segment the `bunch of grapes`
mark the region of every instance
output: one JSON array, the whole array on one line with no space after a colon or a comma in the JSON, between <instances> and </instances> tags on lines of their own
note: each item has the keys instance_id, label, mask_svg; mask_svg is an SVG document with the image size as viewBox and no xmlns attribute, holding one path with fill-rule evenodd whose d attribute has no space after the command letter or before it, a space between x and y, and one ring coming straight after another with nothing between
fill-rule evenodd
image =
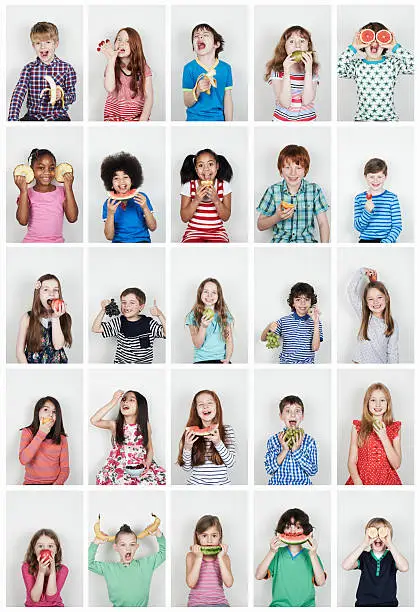
<instances>
[{"instance_id":1,"label":"bunch of grapes","mask_svg":"<svg viewBox=\"0 0 420 612\"><path fill-rule=\"evenodd\" d=\"M118 316L120 313L119 307L118 306L114 299L111 299L110 303L105 307L105 313L110 317L114 316Z\"/></svg>"},{"instance_id":2,"label":"bunch of grapes","mask_svg":"<svg viewBox=\"0 0 420 612\"><path fill-rule=\"evenodd\" d=\"M294 445L297 441L300 436L304 434L304 430L301 428L289 428L291 429L287 429L284 435L284 441L287 443L290 450L292 449Z\"/></svg>"},{"instance_id":3,"label":"bunch of grapes","mask_svg":"<svg viewBox=\"0 0 420 612\"><path fill-rule=\"evenodd\" d=\"M279 335L271 331L268 331L266 337L266 347L269 349L275 349L279 347L280 346L280 342Z\"/></svg>"}]
</instances>

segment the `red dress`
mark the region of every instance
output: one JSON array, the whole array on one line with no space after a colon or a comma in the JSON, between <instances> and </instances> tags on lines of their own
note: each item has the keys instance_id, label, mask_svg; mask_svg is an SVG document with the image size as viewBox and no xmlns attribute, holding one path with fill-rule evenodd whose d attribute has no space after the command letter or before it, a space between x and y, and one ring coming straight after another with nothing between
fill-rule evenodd
<instances>
[{"instance_id":1,"label":"red dress","mask_svg":"<svg viewBox=\"0 0 420 612\"><path fill-rule=\"evenodd\" d=\"M363 446L358 448L358 454L357 469L360 477L364 485L401 485L402 483L398 474L394 468L390 465L381 441L376 433L373 430L368 436ZM388 438L392 441L398 436L401 426L401 422L395 421L386 427ZM353 422L358 434L360 431L361 421L355 419ZM350 476L345 485L354 485Z\"/></svg>"}]
</instances>

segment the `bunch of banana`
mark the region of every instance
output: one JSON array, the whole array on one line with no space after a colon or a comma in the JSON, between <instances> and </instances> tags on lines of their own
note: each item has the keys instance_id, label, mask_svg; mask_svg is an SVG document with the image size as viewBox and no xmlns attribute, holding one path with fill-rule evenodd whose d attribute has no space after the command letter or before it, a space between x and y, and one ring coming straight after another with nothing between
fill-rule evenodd
<instances>
[{"instance_id":1,"label":"bunch of banana","mask_svg":"<svg viewBox=\"0 0 420 612\"><path fill-rule=\"evenodd\" d=\"M301 428L291 428L286 430L284 434L284 440L288 445L289 449L292 449L294 445L302 434L303 437L305 431Z\"/></svg>"},{"instance_id":2,"label":"bunch of banana","mask_svg":"<svg viewBox=\"0 0 420 612\"><path fill-rule=\"evenodd\" d=\"M152 513L153 518L154 516L154 521L149 525L141 532L137 534L137 539L142 539L147 536L152 535L158 530L161 521L156 515ZM100 513L97 520L94 525L95 537L100 540L107 542L111 542L115 541L115 536L110 536L101 531L100 524Z\"/></svg>"},{"instance_id":3,"label":"bunch of banana","mask_svg":"<svg viewBox=\"0 0 420 612\"><path fill-rule=\"evenodd\" d=\"M51 106L55 106L57 99L57 91L61 91L61 103L64 108L64 100L65 96L64 91L60 86L56 84L54 80L51 76L48 75L43 78L48 82L49 86L41 91L40 97L42 98L45 93L49 93L48 94L50 98L50 102Z\"/></svg>"}]
</instances>

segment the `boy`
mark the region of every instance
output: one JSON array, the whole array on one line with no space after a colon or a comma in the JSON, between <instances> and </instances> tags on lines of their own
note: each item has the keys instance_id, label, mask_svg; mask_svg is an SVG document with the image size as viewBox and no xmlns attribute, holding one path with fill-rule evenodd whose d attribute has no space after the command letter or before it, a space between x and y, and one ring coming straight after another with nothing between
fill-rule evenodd
<instances>
[{"instance_id":1,"label":"boy","mask_svg":"<svg viewBox=\"0 0 420 612\"><path fill-rule=\"evenodd\" d=\"M231 68L229 64L218 59L219 53L223 50L224 42L222 36L208 24L199 24L193 28L191 39L193 48L197 58L184 66L182 84L184 96L184 103L187 108L187 121L233 121L233 108L231 90L233 85Z\"/></svg>"},{"instance_id":2,"label":"boy","mask_svg":"<svg viewBox=\"0 0 420 612\"><path fill-rule=\"evenodd\" d=\"M37 59L24 66L11 98L8 121L18 121L22 105L26 97L27 112L20 121L70 121L67 110L76 99L75 87L76 81L76 74L72 66L55 56L55 51L59 43L58 29L54 24L47 22L38 22L31 28L30 37ZM53 80L57 88L52 87L46 77ZM56 102L54 103L54 91Z\"/></svg>"},{"instance_id":3,"label":"boy","mask_svg":"<svg viewBox=\"0 0 420 612\"><path fill-rule=\"evenodd\" d=\"M316 216L318 225L321 243L329 243L330 230L327 215L328 205L320 186L305 180L310 164L310 157L308 152L303 146L295 145L288 145L280 151L277 165L282 181L267 188L257 208L259 215L257 222L257 226L260 231L272 228L274 233L271 243L286 242L311 243L317 242L314 236L314 221Z\"/></svg>"},{"instance_id":4,"label":"boy","mask_svg":"<svg viewBox=\"0 0 420 612\"><path fill-rule=\"evenodd\" d=\"M304 406L302 401L299 397L291 395L285 397L280 401L279 408L280 419L284 422L285 426L283 430L269 438L267 445L267 450L265 458L265 470L270 477L268 485L311 485L310 476L314 476L318 472L317 455L317 448L315 440L302 430L296 438L291 449L286 438L286 430L300 429L304 416Z\"/></svg>"},{"instance_id":5,"label":"boy","mask_svg":"<svg viewBox=\"0 0 420 612\"><path fill-rule=\"evenodd\" d=\"M261 335L261 341L266 342L269 330L284 338L279 360L281 364L295 364L314 363L315 353L320 348L320 344L323 340L323 332L318 307L312 308L317 302L317 297L312 286L308 283L298 282L292 287L287 301L292 311L291 313L267 325Z\"/></svg>"},{"instance_id":6,"label":"boy","mask_svg":"<svg viewBox=\"0 0 420 612\"><path fill-rule=\"evenodd\" d=\"M372 158L365 164L364 175L368 189L354 198L354 227L360 234L359 243L395 243L402 229L400 206L397 195L383 188L387 177L387 165L384 160L377 158Z\"/></svg>"}]
</instances>

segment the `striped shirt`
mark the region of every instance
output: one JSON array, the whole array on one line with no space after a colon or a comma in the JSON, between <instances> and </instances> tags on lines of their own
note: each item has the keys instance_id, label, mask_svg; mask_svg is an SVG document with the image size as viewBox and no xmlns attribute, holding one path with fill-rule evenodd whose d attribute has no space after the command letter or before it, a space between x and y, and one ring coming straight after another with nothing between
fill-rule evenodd
<instances>
[{"instance_id":1,"label":"striped shirt","mask_svg":"<svg viewBox=\"0 0 420 612\"><path fill-rule=\"evenodd\" d=\"M300 448L295 451L289 451L280 466L277 460L278 456L282 451L282 447L277 433L267 440L267 449L265 459L265 468L267 473L270 477L268 483L270 485L312 485L310 477L316 475L318 471L317 450L316 442L312 437L305 433ZM286 428L282 430L285 432Z\"/></svg>"},{"instance_id":2,"label":"striped shirt","mask_svg":"<svg viewBox=\"0 0 420 612\"><path fill-rule=\"evenodd\" d=\"M104 114L104 121L139 121L143 110L145 98L140 90L133 98L133 92L130 87L131 79L131 74L127 76L124 72L120 71L120 88L117 93L117 89L108 93L105 103ZM152 73L150 68L146 63L144 78L151 77ZM138 82L139 86L142 83Z\"/></svg>"},{"instance_id":3,"label":"striped shirt","mask_svg":"<svg viewBox=\"0 0 420 612\"><path fill-rule=\"evenodd\" d=\"M29 428L24 428L21 433L21 437L19 453L19 460L21 464L25 466L25 475L23 484L28 485L34 485L38 484L43 485L53 484L60 485L64 484L69 475L69 468L68 445L66 436L62 435L60 444L54 444L51 439L46 439L47 434L40 430L34 436Z\"/></svg>"},{"instance_id":4,"label":"striped shirt","mask_svg":"<svg viewBox=\"0 0 420 612\"><path fill-rule=\"evenodd\" d=\"M228 475L228 468L232 468L235 462L236 449L234 429L229 425L224 425L226 437L226 445L221 441L215 448L219 454L223 462L220 466L211 461L211 453L213 445L210 440L206 440L206 451L204 464L192 466L192 452L184 448L183 453L183 457L184 465L181 467L188 472L187 484L196 485L225 485L230 484L230 479Z\"/></svg>"},{"instance_id":5,"label":"striped shirt","mask_svg":"<svg viewBox=\"0 0 420 612\"><path fill-rule=\"evenodd\" d=\"M277 322L276 334L282 336L283 340L282 349L280 355L280 363L287 364L293 364L314 363L315 353L312 349L312 344L314 329L314 320L307 314L301 317L294 311L288 315L280 318ZM323 342L323 333L321 320L319 321L320 335L320 341Z\"/></svg>"},{"instance_id":6,"label":"striped shirt","mask_svg":"<svg viewBox=\"0 0 420 612\"><path fill-rule=\"evenodd\" d=\"M190 590L187 607L223 606L229 606L224 590L219 561L218 557L211 557L207 559L203 558L200 568L199 576L196 585Z\"/></svg>"},{"instance_id":7,"label":"striped shirt","mask_svg":"<svg viewBox=\"0 0 420 612\"><path fill-rule=\"evenodd\" d=\"M304 179L302 179L299 189L295 195L290 195L285 179L267 188L257 208L258 212L266 216L273 216L283 200L284 201L295 206L294 214L288 219L279 222L273 226L273 236L271 242L275 243L282 242L289 242L312 243L317 242L314 236L314 226L315 216L328 210L328 204L321 187Z\"/></svg>"},{"instance_id":8,"label":"striped shirt","mask_svg":"<svg viewBox=\"0 0 420 612\"><path fill-rule=\"evenodd\" d=\"M229 242L229 238L214 203L211 201L202 200L199 204L188 224L187 228L182 239L182 243L195 242ZM181 195L189 197L192 199L195 197L200 185L199 181L193 180L188 183L183 184L181 191ZM218 197L222 202L224 195L228 195L231 191L230 184L226 181L216 180L216 188Z\"/></svg>"},{"instance_id":9,"label":"striped shirt","mask_svg":"<svg viewBox=\"0 0 420 612\"><path fill-rule=\"evenodd\" d=\"M360 239L367 240L373 240L379 238L382 243L395 243L402 229L401 213L400 206L397 195L387 190L381 194L372 196L372 202L375 208L370 212L365 209L367 191L356 195L354 203L354 228L360 232Z\"/></svg>"},{"instance_id":10,"label":"striped shirt","mask_svg":"<svg viewBox=\"0 0 420 612\"><path fill-rule=\"evenodd\" d=\"M153 343L156 338L165 338L162 324L150 317L143 315L136 321L128 321L122 314L117 317L112 317L108 322L102 322L102 336L105 338L116 337L117 341L117 345L114 363L126 364L133 363L152 363L153 359Z\"/></svg>"},{"instance_id":11,"label":"striped shirt","mask_svg":"<svg viewBox=\"0 0 420 612\"><path fill-rule=\"evenodd\" d=\"M289 108L284 107L279 104L276 104L273 115L273 121L311 121L316 119L317 117L313 101L305 106L302 102L302 98L304 87L305 73L292 73L290 76L291 100ZM272 71L268 81L270 85L275 80L282 80L284 76L283 72ZM318 74L314 74L312 77L313 84L319 84Z\"/></svg>"}]
</instances>

